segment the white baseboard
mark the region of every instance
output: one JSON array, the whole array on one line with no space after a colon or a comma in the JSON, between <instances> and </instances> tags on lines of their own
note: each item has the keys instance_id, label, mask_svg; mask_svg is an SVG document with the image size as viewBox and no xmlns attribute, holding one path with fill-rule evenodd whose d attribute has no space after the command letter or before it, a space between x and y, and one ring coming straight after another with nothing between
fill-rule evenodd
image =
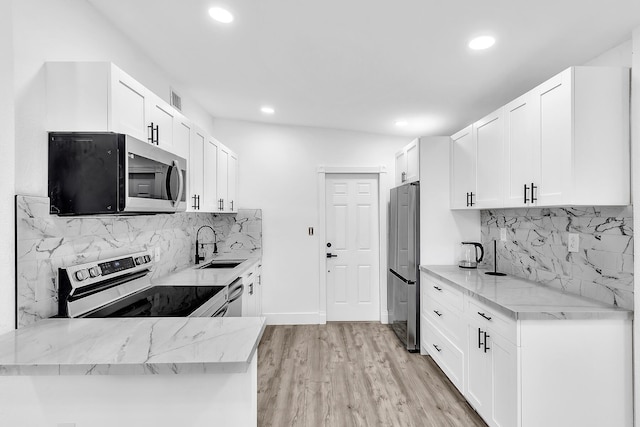
<instances>
[{"instance_id":1,"label":"white baseboard","mask_svg":"<svg viewBox=\"0 0 640 427\"><path fill-rule=\"evenodd\" d=\"M301 312L299 313L263 313L262 316L266 317L268 325L291 325L314 324L326 324L326 313L324 316L317 312Z\"/></svg>"},{"instance_id":2,"label":"white baseboard","mask_svg":"<svg viewBox=\"0 0 640 427\"><path fill-rule=\"evenodd\" d=\"M381 315L380 320L382 324L389 324L389 316L388 312L382 312Z\"/></svg>"},{"instance_id":3,"label":"white baseboard","mask_svg":"<svg viewBox=\"0 0 640 427\"><path fill-rule=\"evenodd\" d=\"M301 312L299 313L263 313L262 316L266 317L267 325L292 325L315 324L326 324L327 320L326 313L322 312L321 313L313 312ZM380 322L383 324L389 324L389 314L386 312L380 314Z\"/></svg>"}]
</instances>

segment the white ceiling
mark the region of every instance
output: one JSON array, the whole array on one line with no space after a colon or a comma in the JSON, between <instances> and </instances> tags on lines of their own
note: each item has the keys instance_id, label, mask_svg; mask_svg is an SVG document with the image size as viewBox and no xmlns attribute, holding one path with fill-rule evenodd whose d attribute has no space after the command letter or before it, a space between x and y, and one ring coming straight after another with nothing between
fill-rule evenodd
<instances>
[{"instance_id":1,"label":"white ceiling","mask_svg":"<svg viewBox=\"0 0 640 427\"><path fill-rule=\"evenodd\" d=\"M640 1L634 0L319 0L88 0L164 69L186 93L181 94L194 99L214 116L286 124L302 125L400 135L449 135L571 65L580 65L630 38L632 29L640 26ZM466 46L471 37L483 33L495 34L498 43L488 51L470 51ZM210 20L207 11L211 6L223 6L235 14L235 21L227 26ZM274 116L264 116L259 109L266 103L277 109ZM402 129L394 125L397 119L406 119L410 124Z\"/></svg>"}]
</instances>

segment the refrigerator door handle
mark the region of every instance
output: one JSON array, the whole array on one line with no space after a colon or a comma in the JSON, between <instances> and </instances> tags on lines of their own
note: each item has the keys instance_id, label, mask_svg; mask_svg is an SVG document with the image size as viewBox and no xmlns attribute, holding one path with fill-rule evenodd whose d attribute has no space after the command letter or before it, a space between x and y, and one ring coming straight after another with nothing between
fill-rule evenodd
<instances>
[{"instance_id":1,"label":"refrigerator door handle","mask_svg":"<svg viewBox=\"0 0 640 427\"><path fill-rule=\"evenodd\" d=\"M390 272L400 280L408 284L414 284L417 282L410 280L408 280L403 277L392 269L390 269Z\"/></svg>"}]
</instances>

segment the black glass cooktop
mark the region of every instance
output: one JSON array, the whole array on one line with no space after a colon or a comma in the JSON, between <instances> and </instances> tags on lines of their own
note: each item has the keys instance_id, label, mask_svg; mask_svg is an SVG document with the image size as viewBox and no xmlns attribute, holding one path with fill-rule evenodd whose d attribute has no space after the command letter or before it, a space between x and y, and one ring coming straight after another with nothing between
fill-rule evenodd
<instances>
[{"instance_id":1,"label":"black glass cooktop","mask_svg":"<svg viewBox=\"0 0 640 427\"><path fill-rule=\"evenodd\" d=\"M127 297L83 316L91 318L120 317L187 317L225 287L219 286L154 286Z\"/></svg>"}]
</instances>

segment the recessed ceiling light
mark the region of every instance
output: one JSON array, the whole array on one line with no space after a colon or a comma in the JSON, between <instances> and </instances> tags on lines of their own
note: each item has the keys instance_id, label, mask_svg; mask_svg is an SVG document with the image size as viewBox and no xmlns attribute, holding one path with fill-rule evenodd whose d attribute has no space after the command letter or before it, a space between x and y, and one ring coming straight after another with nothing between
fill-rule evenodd
<instances>
[{"instance_id":1,"label":"recessed ceiling light","mask_svg":"<svg viewBox=\"0 0 640 427\"><path fill-rule=\"evenodd\" d=\"M209 9L209 14L211 18L218 22L223 23L231 23L234 19L233 15L227 10L219 7L213 7Z\"/></svg>"},{"instance_id":2,"label":"recessed ceiling light","mask_svg":"<svg viewBox=\"0 0 640 427\"><path fill-rule=\"evenodd\" d=\"M409 123L405 120L399 120L395 122L395 125L399 127L403 127L407 125Z\"/></svg>"},{"instance_id":3,"label":"recessed ceiling light","mask_svg":"<svg viewBox=\"0 0 640 427\"><path fill-rule=\"evenodd\" d=\"M477 50L483 50L488 48L494 45L496 41L494 37L490 36L480 36L471 40L468 45L470 49Z\"/></svg>"},{"instance_id":4,"label":"recessed ceiling light","mask_svg":"<svg viewBox=\"0 0 640 427\"><path fill-rule=\"evenodd\" d=\"M273 114L275 113L275 109L272 107L268 106L264 106L262 107L261 108L261 112L265 114Z\"/></svg>"}]
</instances>

